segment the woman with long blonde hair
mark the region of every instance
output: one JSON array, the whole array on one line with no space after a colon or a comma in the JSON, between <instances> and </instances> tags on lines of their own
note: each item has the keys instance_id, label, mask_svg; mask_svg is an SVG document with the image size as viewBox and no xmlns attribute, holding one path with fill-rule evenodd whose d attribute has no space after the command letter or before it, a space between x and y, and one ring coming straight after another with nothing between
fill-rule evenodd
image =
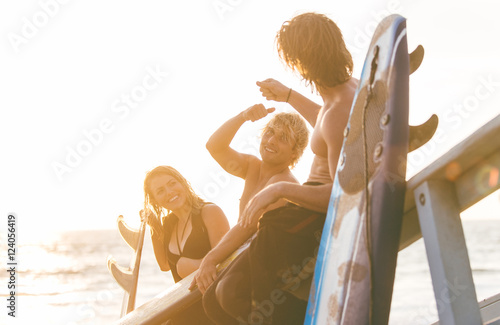
<instances>
[{"instance_id":1,"label":"woman with long blonde hair","mask_svg":"<svg viewBox=\"0 0 500 325\"><path fill-rule=\"evenodd\" d=\"M229 229L229 224L225 215L221 208L212 203L206 202L196 194L187 180L175 169L169 166L158 166L147 173L144 183L145 208L141 213L141 218L146 218L151 230L151 235L155 256L161 271L171 270L175 283L198 269L202 259L220 240Z\"/></svg>"}]
</instances>

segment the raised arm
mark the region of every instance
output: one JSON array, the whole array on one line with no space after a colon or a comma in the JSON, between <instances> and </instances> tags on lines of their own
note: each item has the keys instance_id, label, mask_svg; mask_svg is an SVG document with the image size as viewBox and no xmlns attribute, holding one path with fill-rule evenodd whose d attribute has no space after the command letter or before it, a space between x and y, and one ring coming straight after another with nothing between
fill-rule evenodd
<instances>
[{"instance_id":1,"label":"raised arm","mask_svg":"<svg viewBox=\"0 0 500 325\"><path fill-rule=\"evenodd\" d=\"M287 102L300 114L308 121L310 125L314 127L316 123L317 116L321 106L312 101L306 97L275 80L270 78L256 83L259 86L263 96L268 100L272 100L280 102Z\"/></svg>"},{"instance_id":2,"label":"raised arm","mask_svg":"<svg viewBox=\"0 0 500 325\"><path fill-rule=\"evenodd\" d=\"M165 244L163 240L163 236L161 235L152 228L151 229L151 236L154 253L158 264L162 272L163 271L169 271L170 269L166 256L165 248Z\"/></svg>"},{"instance_id":3,"label":"raised arm","mask_svg":"<svg viewBox=\"0 0 500 325\"><path fill-rule=\"evenodd\" d=\"M157 262L159 266L162 271L169 271L170 269L166 256L164 238L164 234L162 225L159 219L148 209L146 211L142 210L140 212L141 221L143 221L145 218L150 228L151 234L151 238L154 252Z\"/></svg>"},{"instance_id":4,"label":"raised arm","mask_svg":"<svg viewBox=\"0 0 500 325\"><path fill-rule=\"evenodd\" d=\"M231 148L230 144L239 128L248 120L255 121L264 117L275 110L274 108L266 109L261 103L250 107L227 121L212 134L207 143L206 147L212 156L224 170L233 175L245 179L247 174L250 155L240 153Z\"/></svg>"}]
</instances>

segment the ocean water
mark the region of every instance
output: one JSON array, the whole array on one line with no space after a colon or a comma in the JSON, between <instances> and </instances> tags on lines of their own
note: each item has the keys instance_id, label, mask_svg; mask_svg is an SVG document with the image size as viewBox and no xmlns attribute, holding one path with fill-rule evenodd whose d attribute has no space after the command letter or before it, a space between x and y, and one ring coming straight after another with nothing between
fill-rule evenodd
<instances>
[{"instance_id":1,"label":"ocean water","mask_svg":"<svg viewBox=\"0 0 500 325\"><path fill-rule=\"evenodd\" d=\"M121 266L128 266L132 257L132 251L119 236L118 231L112 230L100 230L98 231L74 231L48 235L44 238L33 240L20 237L18 252L16 319L7 316L7 286L8 278L6 272L0 272L0 296L5 306L0 313L0 324L48 324L52 325L101 324L110 324L119 319L123 295L123 291L115 282L107 270L106 259L110 253ZM420 240L399 254L390 320L390 324L430 324L438 319L436 306L423 241ZM500 292L500 220L463 221L478 300L484 299ZM141 265L136 306L141 305L174 283L169 273L161 272L156 264L149 236L146 235ZM0 259L6 262L6 251L2 248ZM0 242L5 243L5 236L1 237Z\"/></svg>"}]
</instances>

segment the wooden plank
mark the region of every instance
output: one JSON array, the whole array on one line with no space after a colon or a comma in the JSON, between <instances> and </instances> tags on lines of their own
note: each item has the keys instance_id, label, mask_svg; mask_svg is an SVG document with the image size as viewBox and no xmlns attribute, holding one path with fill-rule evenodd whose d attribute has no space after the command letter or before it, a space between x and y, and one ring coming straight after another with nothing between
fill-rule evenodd
<instances>
[{"instance_id":1,"label":"wooden plank","mask_svg":"<svg viewBox=\"0 0 500 325\"><path fill-rule=\"evenodd\" d=\"M136 309L131 313L119 320L119 324L124 325L135 325L139 324L146 325L161 324L177 313L187 308L202 297L201 293L197 288L192 291L188 289L196 273L195 271L163 292ZM179 305L179 301L181 306L178 308L165 308L174 304Z\"/></svg>"},{"instance_id":2,"label":"wooden plank","mask_svg":"<svg viewBox=\"0 0 500 325\"><path fill-rule=\"evenodd\" d=\"M498 320L497 320L490 322L484 324L486 325L500 325L500 319Z\"/></svg>"},{"instance_id":3,"label":"wooden plank","mask_svg":"<svg viewBox=\"0 0 500 325\"><path fill-rule=\"evenodd\" d=\"M453 183L441 180L429 180L417 187L414 192L419 218L427 255L439 317L441 324L458 325L465 325L482 324L477 298L460 217L460 213Z\"/></svg>"},{"instance_id":4,"label":"wooden plank","mask_svg":"<svg viewBox=\"0 0 500 325\"><path fill-rule=\"evenodd\" d=\"M492 193L499 188L500 180L500 151L499 151L481 161L464 173L458 177L456 181L457 195L458 200L462 209L463 210L471 206L486 196Z\"/></svg>"},{"instance_id":5,"label":"wooden plank","mask_svg":"<svg viewBox=\"0 0 500 325\"><path fill-rule=\"evenodd\" d=\"M500 292L499 294L479 302L479 306L481 309L481 314L484 321L488 324L492 324L492 322L496 321L500 321Z\"/></svg>"},{"instance_id":6,"label":"wooden plank","mask_svg":"<svg viewBox=\"0 0 500 325\"><path fill-rule=\"evenodd\" d=\"M399 250L401 250L413 243L421 237L413 195L415 188L427 180L438 179L451 181L456 184L459 210L463 211L491 193L500 188L500 141L496 140L500 138L500 114L457 145L408 181L405 202L405 214L403 221Z\"/></svg>"},{"instance_id":7,"label":"wooden plank","mask_svg":"<svg viewBox=\"0 0 500 325\"><path fill-rule=\"evenodd\" d=\"M482 318L485 324L492 325L497 324L500 320L500 293L488 298L483 300L479 302L479 306L481 313ZM438 321L431 325L438 325L441 323Z\"/></svg>"},{"instance_id":8,"label":"wooden plank","mask_svg":"<svg viewBox=\"0 0 500 325\"><path fill-rule=\"evenodd\" d=\"M498 115L463 141L452 148L447 153L427 167L408 181L408 185L413 188L428 179L446 179L446 170L450 163L455 162L460 166L462 171L466 171L470 168L479 163L487 157L500 150L500 142L497 140L500 139L500 115Z\"/></svg>"},{"instance_id":9,"label":"wooden plank","mask_svg":"<svg viewBox=\"0 0 500 325\"><path fill-rule=\"evenodd\" d=\"M194 278L196 272L194 272L164 291L158 295L119 320L116 324L125 325L152 325L161 324L189 307L201 299L202 295L197 287L192 290L189 290L190 285ZM217 267L218 273L225 268L240 254L249 247L251 240L255 237L255 233L254 236L243 244L220 264Z\"/></svg>"}]
</instances>

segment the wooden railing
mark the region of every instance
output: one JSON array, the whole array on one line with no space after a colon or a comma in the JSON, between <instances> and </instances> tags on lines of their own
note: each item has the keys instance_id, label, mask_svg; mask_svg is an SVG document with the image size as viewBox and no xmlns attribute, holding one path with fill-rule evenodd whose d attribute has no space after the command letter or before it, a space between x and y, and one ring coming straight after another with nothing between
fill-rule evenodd
<instances>
[{"instance_id":1,"label":"wooden railing","mask_svg":"<svg viewBox=\"0 0 500 325\"><path fill-rule=\"evenodd\" d=\"M436 301L439 305L438 312L441 324L487 324L500 318L500 299L498 295L486 301L480 306L477 301L467 250L460 217L461 212L500 188L500 114L416 175L408 181L402 232L400 243L400 251L423 236L428 259ZM488 307L488 314L483 313L483 305Z\"/></svg>"}]
</instances>

